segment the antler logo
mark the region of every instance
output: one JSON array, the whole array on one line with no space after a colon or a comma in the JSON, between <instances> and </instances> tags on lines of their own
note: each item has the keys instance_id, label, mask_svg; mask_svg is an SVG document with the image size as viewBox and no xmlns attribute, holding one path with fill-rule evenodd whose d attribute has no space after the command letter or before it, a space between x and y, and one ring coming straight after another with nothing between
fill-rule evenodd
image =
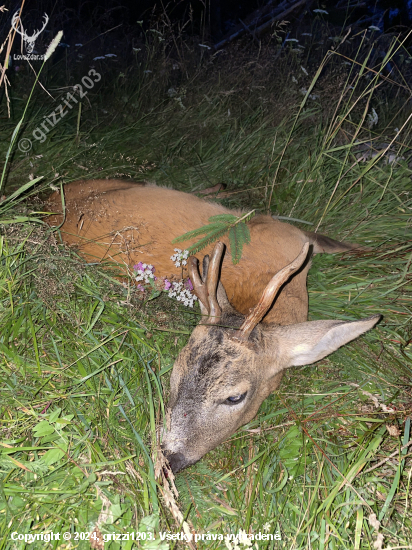
<instances>
[{"instance_id":1,"label":"antler logo","mask_svg":"<svg viewBox=\"0 0 412 550\"><path fill-rule=\"evenodd\" d=\"M22 36L25 46L26 44L27 53L31 54L34 48L35 42L38 37L45 28L49 20L49 18L45 12L43 17L44 21L43 26L40 30L34 32L32 35L28 35L24 29L17 10L13 16L12 21L12 28L18 32Z\"/></svg>"}]
</instances>

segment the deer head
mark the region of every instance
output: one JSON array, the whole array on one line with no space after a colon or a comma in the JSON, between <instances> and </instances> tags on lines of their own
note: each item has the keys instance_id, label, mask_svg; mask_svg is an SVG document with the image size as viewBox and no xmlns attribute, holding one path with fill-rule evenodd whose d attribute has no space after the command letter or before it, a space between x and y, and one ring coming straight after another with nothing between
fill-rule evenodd
<instances>
[{"instance_id":1,"label":"deer head","mask_svg":"<svg viewBox=\"0 0 412 550\"><path fill-rule=\"evenodd\" d=\"M224 248L223 243L217 243L209 261L208 255L204 258L202 279L198 271L198 260L192 256L189 260L189 274L200 305L203 318L192 334L189 341L176 360L170 380L171 390L167 416L167 430L162 447L173 471L176 472L198 461L208 452L230 437L238 428L253 419L265 398L278 387L284 370L289 367L311 364L321 359L373 327L382 316L377 315L357 321L315 321L283 326L260 323L283 284L301 268L307 259L309 244L305 244L297 258L274 276L265 289L257 306L245 317L236 312L230 304L219 278L220 264Z\"/></svg>"},{"instance_id":2,"label":"deer head","mask_svg":"<svg viewBox=\"0 0 412 550\"><path fill-rule=\"evenodd\" d=\"M12 22L12 28L19 33L22 37L27 49L27 53L32 53L34 48L35 42L38 37L45 28L49 20L49 19L46 13L43 15L44 21L42 28L39 30L34 32L31 36L26 33L23 27L18 11L13 15ZM19 28L20 25L21 31Z\"/></svg>"}]
</instances>

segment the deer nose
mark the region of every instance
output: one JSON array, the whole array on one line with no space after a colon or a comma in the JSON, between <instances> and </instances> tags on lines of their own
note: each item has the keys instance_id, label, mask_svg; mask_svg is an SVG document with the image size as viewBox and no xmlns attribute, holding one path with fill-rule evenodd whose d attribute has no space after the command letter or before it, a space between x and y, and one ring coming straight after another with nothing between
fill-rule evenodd
<instances>
[{"instance_id":1,"label":"deer nose","mask_svg":"<svg viewBox=\"0 0 412 550\"><path fill-rule=\"evenodd\" d=\"M188 461L182 453L178 452L176 453L165 453L165 455L168 461L173 473L176 473L193 463L194 462Z\"/></svg>"}]
</instances>

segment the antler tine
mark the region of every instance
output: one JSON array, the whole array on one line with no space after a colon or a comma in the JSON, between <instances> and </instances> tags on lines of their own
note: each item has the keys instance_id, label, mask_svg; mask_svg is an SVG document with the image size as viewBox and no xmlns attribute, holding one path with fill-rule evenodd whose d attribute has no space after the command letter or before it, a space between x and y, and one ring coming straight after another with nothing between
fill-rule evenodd
<instances>
[{"instance_id":1,"label":"antler tine","mask_svg":"<svg viewBox=\"0 0 412 550\"><path fill-rule=\"evenodd\" d=\"M215 246L212 253L208 268L206 284L207 284L210 323L217 324L220 320L222 312L217 299L217 288L219 280L219 271L220 263L224 249L224 245L222 242L218 241Z\"/></svg>"},{"instance_id":2,"label":"antler tine","mask_svg":"<svg viewBox=\"0 0 412 550\"><path fill-rule=\"evenodd\" d=\"M18 22L18 24L22 26L22 24L18 12L15 12L15 14L13 16L11 24L12 27L17 33L22 34L22 33L16 25L17 20Z\"/></svg>"},{"instance_id":3,"label":"antler tine","mask_svg":"<svg viewBox=\"0 0 412 550\"><path fill-rule=\"evenodd\" d=\"M294 273L302 266L307 256L309 247L309 243L305 243L299 255L287 266L275 274L275 275L268 284L263 292L259 302L248 315L240 328L237 338L242 341L247 341L254 327L259 323L270 307L277 293L281 287L290 277Z\"/></svg>"},{"instance_id":4,"label":"antler tine","mask_svg":"<svg viewBox=\"0 0 412 550\"><path fill-rule=\"evenodd\" d=\"M207 288L205 283L203 283L199 273L198 266L198 260L195 256L190 256L188 260L188 268L189 276L193 286L194 293L207 311L210 312L208 300Z\"/></svg>"}]
</instances>

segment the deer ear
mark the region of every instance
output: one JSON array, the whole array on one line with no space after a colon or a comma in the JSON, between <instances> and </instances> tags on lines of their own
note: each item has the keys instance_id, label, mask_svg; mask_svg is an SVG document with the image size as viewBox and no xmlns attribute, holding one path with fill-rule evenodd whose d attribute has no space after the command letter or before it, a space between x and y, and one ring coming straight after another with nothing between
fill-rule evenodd
<instances>
[{"instance_id":1,"label":"deer ear","mask_svg":"<svg viewBox=\"0 0 412 550\"><path fill-rule=\"evenodd\" d=\"M282 362L286 363L285 367L308 365L320 360L347 343L374 327L381 317L381 315L376 315L357 321L348 322L338 321L316 321L281 327L277 327L276 334L279 335L279 345Z\"/></svg>"}]
</instances>

